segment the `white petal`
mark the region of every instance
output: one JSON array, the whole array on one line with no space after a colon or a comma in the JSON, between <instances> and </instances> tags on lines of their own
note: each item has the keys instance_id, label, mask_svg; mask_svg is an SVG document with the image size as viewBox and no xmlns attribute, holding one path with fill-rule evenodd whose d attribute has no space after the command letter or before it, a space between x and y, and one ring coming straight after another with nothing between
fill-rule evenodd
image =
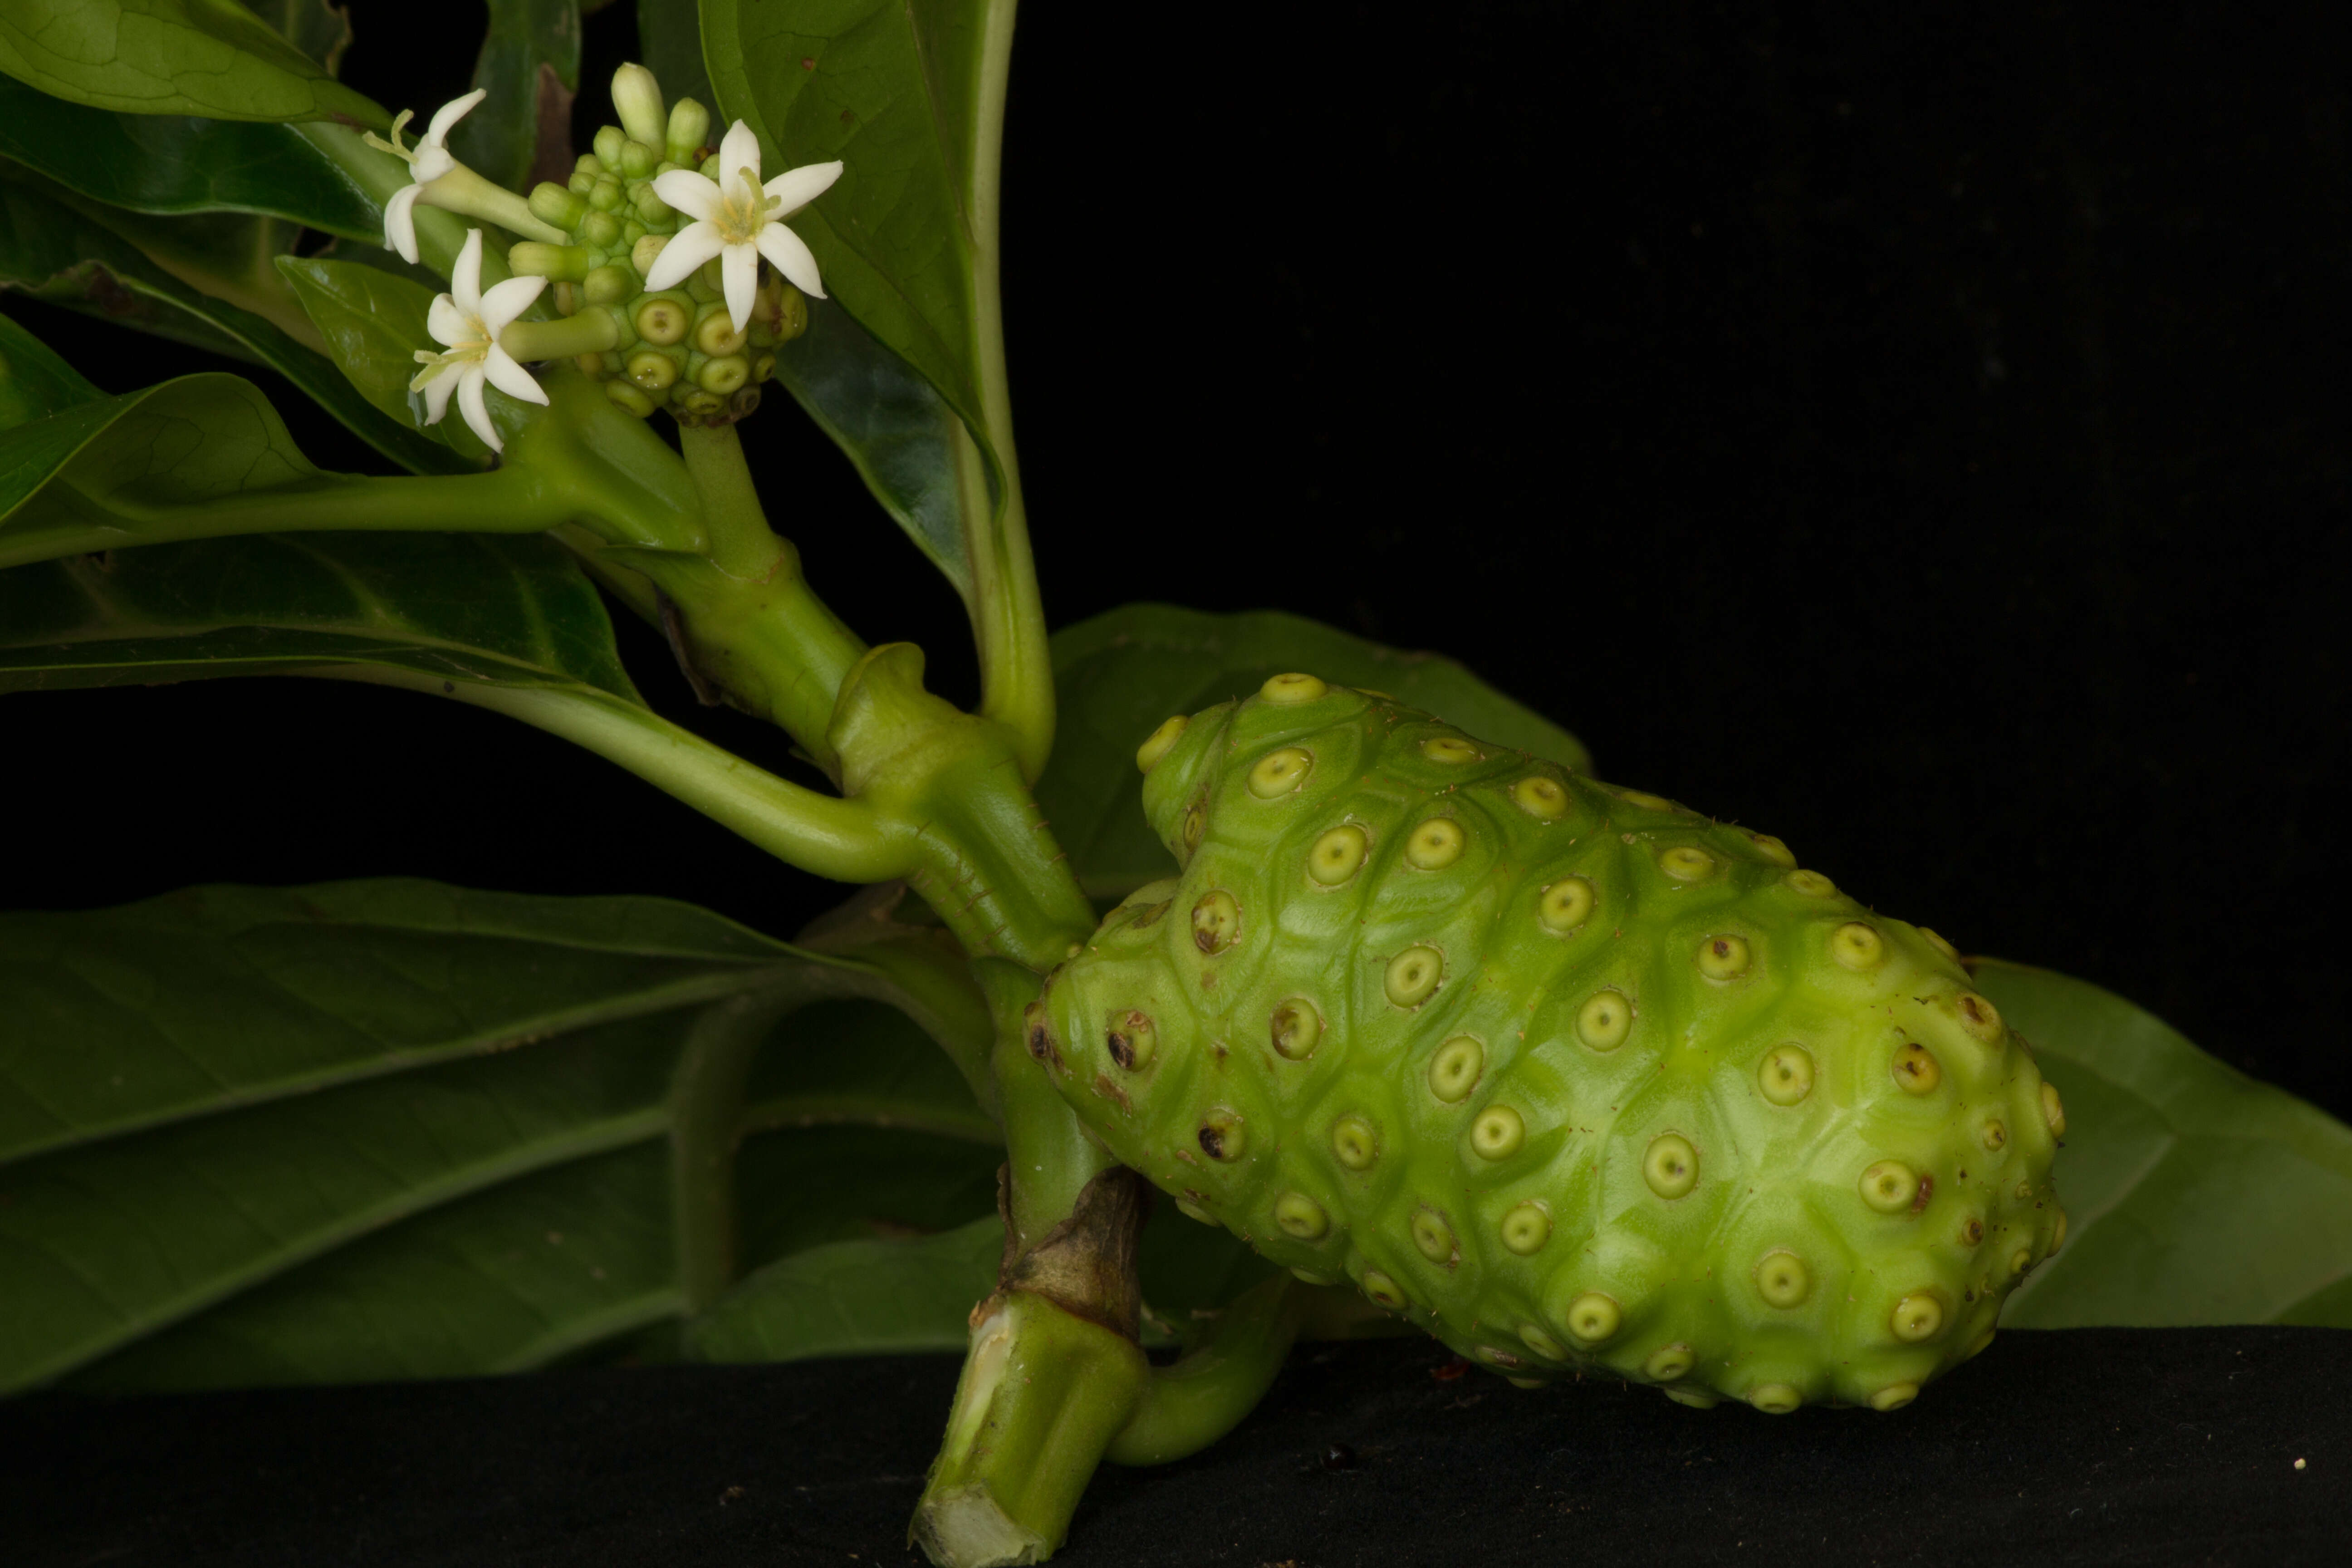
<instances>
[{"instance_id":1,"label":"white petal","mask_svg":"<svg viewBox=\"0 0 2352 1568\"><path fill-rule=\"evenodd\" d=\"M501 347L492 345L483 362L483 368L488 382L503 392L520 400L544 405L549 403L548 395L528 371Z\"/></svg>"},{"instance_id":2,"label":"white petal","mask_svg":"<svg viewBox=\"0 0 2352 1568\"><path fill-rule=\"evenodd\" d=\"M487 333L494 342L498 333L522 313L541 293L548 280L543 276L512 277L488 289L482 297L480 317Z\"/></svg>"},{"instance_id":3,"label":"white petal","mask_svg":"<svg viewBox=\"0 0 2352 1568\"><path fill-rule=\"evenodd\" d=\"M674 288L688 279L725 247L718 227L706 219L689 225L670 238L657 256L646 279L648 289L657 290Z\"/></svg>"},{"instance_id":4,"label":"white petal","mask_svg":"<svg viewBox=\"0 0 2352 1568\"><path fill-rule=\"evenodd\" d=\"M827 298L822 287L818 267L814 255L799 237L782 224L772 222L761 227L757 243L760 250L791 283L814 299Z\"/></svg>"},{"instance_id":5,"label":"white petal","mask_svg":"<svg viewBox=\"0 0 2352 1568\"><path fill-rule=\"evenodd\" d=\"M463 374L458 395L460 410L469 426L495 452L503 452L502 440L488 412L485 395L487 367L478 362L467 367Z\"/></svg>"},{"instance_id":6,"label":"white petal","mask_svg":"<svg viewBox=\"0 0 2352 1568\"><path fill-rule=\"evenodd\" d=\"M436 297L428 310L427 328L436 341L446 346L455 346L467 332L469 324L448 293L444 293Z\"/></svg>"},{"instance_id":7,"label":"white petal","mask_svg":"<svg viewBox=\"0 0 2352 1568\"><path fill-rule=\"evenodd\" d=\"M444 148L427 144L420 146L412 161L411 173L412 182L421 185L429 184L458 167L457 159Z\"/></svg>"},{"instance_id":8,"label":"white petal","mask_svg":"<svg viewBox=\"0 0 2352 1568\"><path fill-rule=\"evenodd\" d=\"M487 97L488 89L477 89L471 92L443 105L433 116L421 145L439 147L455 123Z\"/></svg>"},{"instance_id":9,"label":"white petal","mask_svg":"<svg viewBox=\"0 0 2352 1568\"><path fill-rule=\"evenodd\" d=\"M773 219L788 218L831 186L839 177L844 168L843 162L836 160L828 163L806 165L785 172L766 183L763 192L767 196L780 200L781 205L772 210Z\"/></svg>"},{"instance_id":10,"label":"white petal","mask_svg":"<svg viewBox=\"0 0 2352 1568\"><path fill-rule=\"evenodd\" d=\"M751 320L758 286L759 257L752 246L738 243L725 247L722 262L723 290L731 323L737 332L745 331Z\"/></svg>"},{"instance_id":11,"label":"white petal","mask_svg":"<svg viewBox=\"0 0 2352 1568\"><path fill-rule=\"evenodd\" d=\"M719 183L723 186L739 176L740 170L749 169L752 186L760 185L761 155L757 135L739 118L732 124L723 139L719 150Z\"/></svg>"},{"instance_id":12,"label":"white petal","mask_svg":"<svg viewBox=\"0 0 2352 1568\"><path fill-rule=\"evenodd\" d=\"M420 191L420 186L411 184L395 192L386 204L384 210L385 248L396 251L405 261L414 264L418 260L419 252L415 237L413 208Z\"/></svg>"},{"instance_id":13,"label":"white petal","mask_svg":"<svg viewBox=\"0 0 2352 1568\"><path fill-rule=\"evenodd\" d=\"M470 230L451 272L451 294L458 310L470 318L479 318L482 313L479 280L482 247L482 230L476 228Z\"/></svg>"},{"instance_id":14,"label":"white petal","mask_svg":"<svg viewBox=\"0 0 2352 1568\"><path fill-rule=\"evenodd\" d=\"M428 414L425 424L437 424L445 416L450 397L458 385L460 374L455 366L445 366L423 389L426 400Z\"/></svg>"},{"instance_id":15,"label":"white petal","mask_svg":"<svg viewBox=\"0 0 2352 1568\"><path fill-rule=\"evenodd\" d=\"M696 172L685 170L671 170L657 175L653 182L656 194L665 204L694 219L706 220L715 216L720 205L720 190L714 182Z\"/></svg>"}]
</instances>

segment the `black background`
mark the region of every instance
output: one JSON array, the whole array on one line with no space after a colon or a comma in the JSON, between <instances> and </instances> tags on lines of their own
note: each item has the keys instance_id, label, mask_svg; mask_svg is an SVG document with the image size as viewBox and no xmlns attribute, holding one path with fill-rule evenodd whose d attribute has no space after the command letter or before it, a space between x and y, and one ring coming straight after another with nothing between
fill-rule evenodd
<instances>
[{"instance_id":1,"label":"black background","mask_svg":"<svg viewBox=\"0 0 2352 1568\"><path fill-rule=\"evenodd\" d=\"M2346 840L2335 775L2346 719L2347 288L2352 286L2352 105L2318 6L2273 16L2227 6L1264 5L1222 10L1030 3L1015 54L1005 183L1007 313L1021 447L1049 616L1061 626L1136 598L1299 611L1394 644L1445 650L1584 737L1606 775L1774 831L1857 896L1984 951L2082 974L2143 1002L2226 1060L2352 1114L2344 1018ZM394 692L267 680L8 698L0 796L13 802L4 896L17 908L100 907L196 880L296 881L399 872L523 891L667 893L785 933L834 897L617 771L505 720ZM800 542L816 585L868 639L917 638L951 696L971 689L959 608L818 434L779 397L746 428L772 516ZM359 0L346 78L387 104L427 111L467 84L483 7ZM15 300L7 306L116 390L192 367L196 356ZM656 704L773 765L778 737L693 705L657 640L632 624L622 639ZM580 140L606 116L600 84L634 47L626 3L590 19ZM308 450L329 467L381 466L263 372Z\"/></svg>"}]
</instances>

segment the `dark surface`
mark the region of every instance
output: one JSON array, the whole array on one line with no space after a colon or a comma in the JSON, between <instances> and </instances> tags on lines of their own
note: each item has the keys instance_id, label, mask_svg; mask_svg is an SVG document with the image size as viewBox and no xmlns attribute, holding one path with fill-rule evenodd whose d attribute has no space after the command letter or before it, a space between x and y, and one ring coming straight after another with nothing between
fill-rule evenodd
<instances>
[{"instance_id":1,"label":"dark surface","mask_svg":"<svg viewBox=\"0 0 2352 1568\"><path fill-rule=\"evenodd\" d=\"M1571 1563L2323 1563L2352 1556L2352 1331L2267 1329L2014 1331L1899 1414L1813 1410L1776 1419L1731 1405L1701 1413L1613 1383L1520 1392L1415 1340L1302 1350L1258 1414L1222 1444L1177 1466L1098 1475L1058 1562L1072 1567ZM0 1409L0 1559L17 1568L89 1564L431 1565L913 1563L903 1532L956 1378L953 1358L922 1356L767 1367L614 1370L514 1380L145 1398L110 1404L46 1396Z\"/></svg>"}]
</instances>

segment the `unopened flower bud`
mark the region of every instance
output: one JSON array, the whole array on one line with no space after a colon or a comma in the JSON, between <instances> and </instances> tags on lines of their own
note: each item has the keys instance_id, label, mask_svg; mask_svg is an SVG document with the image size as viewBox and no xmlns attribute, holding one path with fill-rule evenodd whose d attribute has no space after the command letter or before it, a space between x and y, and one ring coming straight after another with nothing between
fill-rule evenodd
<instances>
[{"instance_id":1,"label":"unopened flower bud","mask_svg":"<svg viewBox=\"0 0 2352 1568\"><path fill-rule=\"evenodd\" d=\"M593 153L583 154L576 159L573 173L575 176L585 175L591 182L604 172L602 161Z\"/></svg>"},{"instance_id":2,"label":"unopened flower bud","mask_svg":"<svg viewBox=\"0 0 2352 1568\"><path fill-rule=\"evenodd\" d=\"M589 303L603 305L616 304L632 297L639 291L640 282L638 276L625 264L609 263L589 271L583 281L583 292Z\"/></svg>"},{"instance_id":3,"label":"unopened flower bud","mask_svg":"<svg viewBox=\"0 0 2352 1568\"><path fill-rule=\"evenodd\" d=\"M669 228L674 225L676 214L660 198L649 183L638 188L632 200L632 208L637 218L648 227Z\"/></svg>"},{"instance_id":4,"label":"unopened flower bud","mask_svg":"<svg viewBox=\"0 0 2352 1568\"><path fill-rule=\"evenodd\" d=\"M510 270L518 276L534 276L566 281L576 281L585 277L590 269L587 251L584 247L524 241L510 247L508 260Z\"/></svg>"},{"instance_id":5,"label":"unopened flower bud","mask_svg":"<svg viewBox=\"0 0 2352 1568\"><path fill-rule=\"evenodd\" d=\"M665 150L670 161L681 166L691 166L698 163L700 151L707 140L711 127L710 111L693 98L685 98L672 107L668 118Z\"/></svg>"},{"instance_id":6,"label":"unopened flower bud","mask_svg":"<svg viewBox=\"0 0 2352 1568\"><path fill-rule=\"evenodd\" d=\"M592 211L583 218L579 230L580 238L589 245L608 249L620 245L623 221L609 211Z\"/></svg>"},{"instance_id":7,"label":"unopened flower bud","mask_svg":"<svg viewBox=\"0 0 2352 1568\"><path fill-rule=\"evenodd\" d=\"M542 182L534 188L529 199L531 214L541 221L568 231L575 229L590 210L581 195L551 182Z\"/></svg>"},{"instance_id":8,"label":"unopened flower bud","mask_svg":"<svg viewBox=\"0 0 2352 1568\"><path fill-rule=\"evenodd\" d=\"M641 180L649 178L661 159L660 150L632 138L624 147L620 171L629 180Z\"/></svg>"},{"instance_id":9,"label":"unopened flower bud","mask_svg":"<svg viewBox=\"0 0 2352 1568\"><path fill-rule=\"evenodd\" d=\"M603 175L596 180L587 197L589 205L599 212L610 213L619 209L625 199L625 191L622 183L609 175Z\"/></svg>"},{"instance_id":10,"label":"unopened flower bud","mask_svg":"<svg viewBox=\"0 0 2352 1568\"><path fill-rule=\"evenodd\" d=\"M655 74L639 63L625 63L617 68L612 80L612 97L628 138L658 148L664 142L667 119L659 85Z\"/></svg>"},{"instance_id":11,"label":"unopened flower bud","mask_svg":"<svg viewBox=\"0 0 2352 1568\"><path fill-rule=\"evenodd\" d=\"M654 262L668 241L668 236L648 235L635 242L630 258L631 265L641 275L649 273Z\"/></svg>"},{"instance_id":12,"label":"unopened flower bud","mask_svg":"<svg viewBox=\"0 0 2352 1568\"><path fill-rule=\"evenodd\" d=\"M597 130L593 143L601 174L616 174L621 167L624 150L628 137L619 127L609 125Z\"/></svg>"}]
</instances>

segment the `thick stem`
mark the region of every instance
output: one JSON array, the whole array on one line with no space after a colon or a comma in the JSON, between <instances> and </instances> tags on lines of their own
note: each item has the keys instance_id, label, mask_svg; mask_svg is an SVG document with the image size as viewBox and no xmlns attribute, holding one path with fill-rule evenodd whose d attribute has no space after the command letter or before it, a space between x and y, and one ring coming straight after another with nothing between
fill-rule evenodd
<instances>
[{"instance_id":1,"label":"thick stem","mask_svg":"<svg viewBox=\"0 0 2352 1568\"><path fill-rule=\"evenodd\" d=\"M1223 1310L1195 1345L1172 1365L1156 1368L1135 1414L1109 1445L1105 1457L1122 1466L1169 1463L1198 1451L1230 1432L1257 1405L1279 1372L1300 1327L1306 1293L1288 1275L1277 1275L1244 1294Z\"/></svg>"},{"instance_id":2,"label":"thick stem","mask_svg":"<svg viewBox=\"0 0 2352 1568\"><path fill-rule=\"evenodd\" d=\"M539 219L530 211L527 199L488 180L461 164L426 184L418 199L418 205L429 205L499 226L526 239L550 243L565 242L571 236Z\"/></svg>"},{"instance_id":3,"label":"thick stem","mask_svg":"<svg viewBox=\"0 0 2352 1568\"><path fill-rule=\"evenodd\" d=\"M545 321L518 321L506 327L499 335L499 346L516 360L527 363L572 358L583 353L601 353L616 347L621 342L619 327L610 311L600 306L588 306L571 317L560 317Z\"/></svg>"}]
</instances>

